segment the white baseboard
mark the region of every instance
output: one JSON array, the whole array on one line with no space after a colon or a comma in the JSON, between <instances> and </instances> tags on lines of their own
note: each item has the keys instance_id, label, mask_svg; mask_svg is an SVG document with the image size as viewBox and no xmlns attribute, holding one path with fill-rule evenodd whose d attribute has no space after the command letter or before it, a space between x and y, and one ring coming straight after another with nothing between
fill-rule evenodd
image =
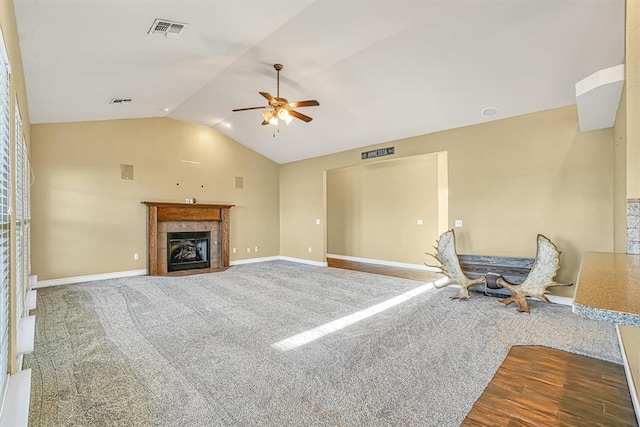
<instances>
[{"instance_id":1,"label":"white baseboard","mask_svg":"<svg viewBox=\"0 0 640 427\"><path fill-rule=\"evenodd\" d=\"M432 267L422 264L416 264L399 262L365 258L359 257L348 256L335 254L326 254L327 258L333 258L347 261L360 262L364 263L388 266L410 269L427 271L440 272L440 269L436 267Z\"/></svg>"},{"instance_id":2,"label":"white baseboard","mask_svg":"<svg viewBox=\"0 0 640 427\"><path fill-rule=\"evenodd\" d=\"M134 270L117 272L71 277L55 279L37 281L37 284L33 286L33 289L59 285L80 283L101 280L136 276L147 275L147 269L141 269L139 270Z\"/></svg>"},{"instance_id":3,"label":"white baseboard","mask_svg":"<svg viewBox=\"0 0 640 427\"><path fill-rule=\"evenodd\" d=\"M34 289L60 285L81 283L102 280L145 275L148 274L147 269L134 270L108 273L62 278L46 280L37 280L37 275L33 281L30 287ZM279 256L272 256L268 257L255 258L231 261L230 266L279 260L283 260L317 266L327 266L326 261L325 263L303 259Z\"/></svg>"},{"instance_id":4,"label":"white baseboard","mask_svg":"<svg viewBox=\"0 0 640 427\"><path fill-rule=\"evenodd\" d=\"M304 259L290 257L284 256L279 256L278 259L293 262L323 267L327 267L327 263L326 262L322 262Z\"/></svg>"},{"instance_id":5,"label":"white baseboard","mask_svg":"<svg viewBox=\"0 0 640 427\"><path fill-rule=\"evenodd\" d=\"M139 276L149 274L145 268L138 270L134 270L108 273L62 278L46 280L39 280L30 286L34 289L60 285L81 283L102 280L127 277ZM278 256L271 256L269 257L254 258L248 259L231 261L230 266L279 260L283 260L317 266L327 267L327 263L297 258Z\"/></svg>"},{"instance_id":6,"label":"white baseboard","mask_svg":"<svg viewBox=\"0 0 640 427\"><path fill-rule=\"evenodd\" d=\"M141 269L139 270L134 270L73 277L55 279L38 281L37 276L31 276L36 278L31 284L31 288L35 289L66 284L71 284L110 279L146 275L147 269ZM434 271L438 271L431 267L412 264L347 256L331 254L327 254L327 257L351 261L382 265L393 266L419 270ZM230 266L237 265L281 260L323 267L327 267L327 262L322 262L298 258L283 256L272 256L231 261ZM558 304L571 306L573 303L573 298L551 295L546 295L551 302Z\"/></svg>"},{"instance_id":7,"label":"white baseboard","mask_svg":"<svg viewBox=\"0 0 640 427\"><path fill-rule=\"evenodd\" d=\"M266 257L254 258L239 260L230 261L230 266L238 265L256 263L278 260L281 258L278 256L269 256L271 257Z\"/></svg>"},{"instance_id":8,"label":"white baseboard","mask_svg":"<svg viewBox=\"0 0 640 427\"><path fill-rule=\"evenodd\" d=\"M620 333L619 325L616 323L616 329L618 340L622 355L623 360L623 364L628 386L632 401L636 417L639 425L640 425L640 405L635 384L633 378L632 374L630 370L628 358L627 358L623 340Z\"/></svg>"}]
</instances>

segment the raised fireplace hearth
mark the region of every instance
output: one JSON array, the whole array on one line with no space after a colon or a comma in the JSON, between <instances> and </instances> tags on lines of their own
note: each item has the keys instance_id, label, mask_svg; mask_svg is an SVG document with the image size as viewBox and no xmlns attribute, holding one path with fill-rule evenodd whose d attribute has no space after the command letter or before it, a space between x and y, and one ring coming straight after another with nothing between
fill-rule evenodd
<instances>
[{"instance_id":1,"label":"raised fireplace hearth","mask_svg":"<svg viewBox=\"0 0 640 427\"><path fill-rule=\"evenodd\" d=\"M157 202L143 202L148 208L147 234L148 238L148 269L149 275L165 275L198 273L223 270L229 267L229 209L235 205L201 204Z\"/></svg>"}]
</instances>

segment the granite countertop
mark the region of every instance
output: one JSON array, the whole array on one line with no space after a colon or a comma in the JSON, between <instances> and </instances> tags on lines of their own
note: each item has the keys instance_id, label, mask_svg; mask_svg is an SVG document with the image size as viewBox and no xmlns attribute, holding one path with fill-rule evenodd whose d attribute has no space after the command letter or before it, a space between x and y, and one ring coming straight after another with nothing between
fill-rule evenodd
<instances>
[{"instance_id":1,"label":"granite countertop","mask_svg":"<svg viewBox=\"0 0 640 427\"><path fill-rule=\"evenodd\" d=\"M577 287L574 299L573 312L593 319L631 326L640 327L640 255L631 255L619 253L585 252L583 255L581 268L577 280Z\"/></svg>"}]
</instances>

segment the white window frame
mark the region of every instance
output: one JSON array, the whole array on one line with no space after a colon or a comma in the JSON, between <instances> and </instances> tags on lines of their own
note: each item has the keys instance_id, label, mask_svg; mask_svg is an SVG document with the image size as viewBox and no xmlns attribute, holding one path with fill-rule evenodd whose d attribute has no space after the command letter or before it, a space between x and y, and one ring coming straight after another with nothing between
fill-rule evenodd
<instances>
[{"instance_id":1,"label":"white window frame","mask_svg":"<svg viewBox=\"0 0 640 427\"><path fill-rule=\"evenodd\" d=\"M10 312L10 248L11 244L10 237L11 206L10 202L11 192L11 166L10 149L11 145L10 136L10 78L11 70L3 35L0 30L0 172L0 294L3 298L0 298L0 398L0 402L4 403L9 374L9 347L10 333L9 328ZM6 408L0 406L0 413L4 413ZM6 166L6 176L4 170ZM2 127L6 126L6 130Z\"/></svg>"}]
</instances>

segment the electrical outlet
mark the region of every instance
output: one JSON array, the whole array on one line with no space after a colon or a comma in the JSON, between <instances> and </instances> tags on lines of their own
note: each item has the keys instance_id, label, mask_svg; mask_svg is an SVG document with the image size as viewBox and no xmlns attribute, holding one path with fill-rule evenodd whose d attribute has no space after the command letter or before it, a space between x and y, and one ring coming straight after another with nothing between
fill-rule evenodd
<instances>
[{"instance_id":1,"label":"electrical outlet","mask_svg":"<svg viewBox=\"0 0 640 427\"><path fill-rule=\"evenodd\" d=\"M422 219L418 219L417 221L417 225L423 225L423 221Z\"/></svg>"},{"instance_id":2,"label":"electrical outlet","mask_svg":"<svg viewBox=\"0 0 640 427\"><path fill-rule=\"evenodd\" d=\"M254 252L258 252L259 248L260 247L256 246L255 245Z\"/></svg>"},{"instance_id":3,"label":"electrical outlet","mask_svg":"<svg viewBox=\"0 0 640 427\"><path fill-rule=\"evenodd\" d=\"M317 224L315 225L320 225L320 219L316 219L315 223Z\"/></svg>"},{"instance_id":4,"label":"electrical outlet","mask_svg":"<svg viewBox=\"0 0 640 427\"><path fill-rule=\"evenodd\" d=\"M234 255L237 251L238 250L234 247L233 249L232 247L232 253L234 253Z\"/></svg>"},{"instance_id":5,"label":"electrical outlet","mask_svg":"<svg viewBox=\"0 0 640 427\"><path fill-rule=\"evenodd\" d=\"M311 253L312 252L312 248L310 245L308 248L308 252Z\"/></svg>"},{"instance_id":6,"label":"electrical outlet","mask_svg":"<svg viewBox=\"0 0 640 427\"><path fill-rule=\"evenodd\" d=\"M134 253L133 255L133 259L135 260L139 260L139 255L138 253Z\"/></svg>"},{"instance_id":7,"label":"electrical outlet","mask_svg":"<svg viewBox=\"0 0 640 427\"><path fill-rule=\"evenodd\" d=\"M246 251L247 254L250 254L251 253L251 249L249 248L247 248Z\"/></svg>"},{"instance_id":8,"label":"electrical outlet","mask_svg":"<svg viewBox=\"0 0 640 427\"><path fill-rule=\"evenodd\" d=\"M455 220L454 225L456 227L463 227L463 220Z\"/></svg>"}]
</instances>

